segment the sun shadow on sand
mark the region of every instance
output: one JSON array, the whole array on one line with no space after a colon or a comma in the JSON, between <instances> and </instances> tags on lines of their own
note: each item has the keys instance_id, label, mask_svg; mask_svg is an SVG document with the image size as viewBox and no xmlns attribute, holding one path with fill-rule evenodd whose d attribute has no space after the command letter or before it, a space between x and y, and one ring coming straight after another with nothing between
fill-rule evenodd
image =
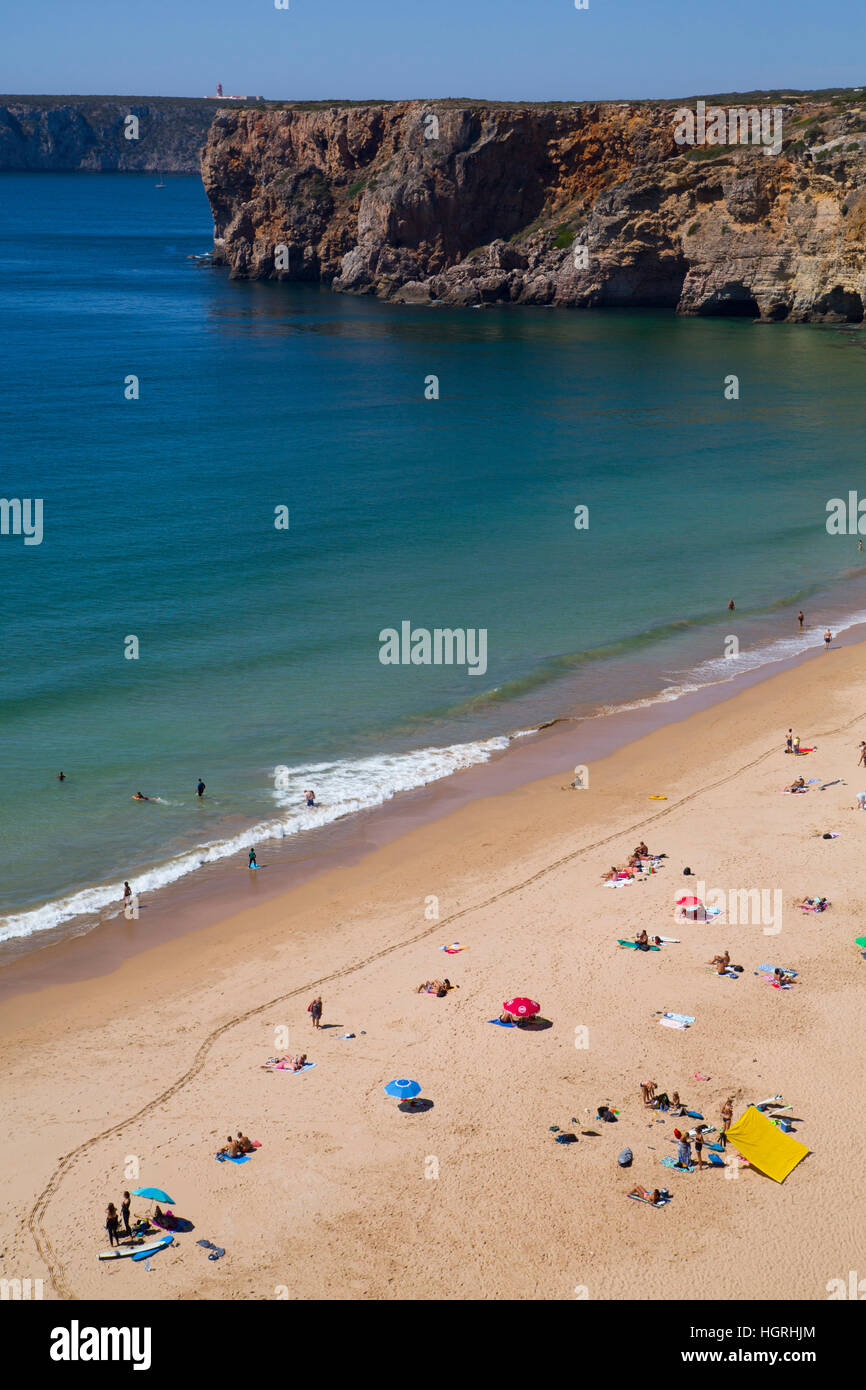
<instances>
[{"instance_id":1,"label":"sun shadow on sand","mask_svg":"<svg viewBox=\"0 0 866 1390\"><path fill-rule=\"evenodd\" d=\"M408 1100L401 1101L398 1105L397 1109L406 1114L412 1114L423 1113L432 1109L434 1104L430 1099L418 1098L412 1101Z\"/></svg>"},{"instance_id":2,"label":"sun shadow on sand","mask_svg":"<svg viewBox=\"0 0 866 1390\"><path fill-rule=\"evenodd\" d=\"M524 1020L517 1024L518 1030L522 1032L540 1032L548 1030L553 1026L552 1021L538 1016L533 1018Z\"/></svg>"}]
</instances>

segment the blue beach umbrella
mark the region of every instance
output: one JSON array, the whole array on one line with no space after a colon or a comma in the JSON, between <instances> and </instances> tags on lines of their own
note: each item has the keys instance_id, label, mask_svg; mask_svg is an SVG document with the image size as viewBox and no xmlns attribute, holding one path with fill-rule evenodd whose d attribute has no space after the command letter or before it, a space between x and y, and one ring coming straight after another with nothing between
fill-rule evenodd
<instances>
[{"instance_id":1,"label":"blue beach umbrella","mask_svg":"<svg viewBox=\"0 0 866 1390\"><path fill-rule=\"evenodd\" d=\"M421 1090L420 1084L413 1080L404 1078L393 1080L383 1088L388 1096L401 1100L413 1098L419 1094Z\"/></svg>"},{"instance_id":2,"label":"blue beach umbrella","mask_svg":"<svg viewBox=\"0 0 866 1390\"><path fill-rule=\"evenodd\" d=\"M174 1205L174 1200L163 1190L151 1187L142 1189L135 1189L132 1194L157 1202L164 1202L169 1205Z\"/></svg>"}]
</instances>

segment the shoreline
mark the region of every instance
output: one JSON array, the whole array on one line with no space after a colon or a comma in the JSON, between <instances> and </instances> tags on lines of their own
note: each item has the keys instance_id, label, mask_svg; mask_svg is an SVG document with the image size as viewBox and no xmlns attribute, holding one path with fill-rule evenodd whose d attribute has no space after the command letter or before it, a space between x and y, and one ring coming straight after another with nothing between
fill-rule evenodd
<instances>
[{"instance_id":1,"label":"shoreline","mask_svg":"<svg viewBox=\"0 0 866 1390\"><path fill-rule=\"evenodd\" d=\"M860 820L853 810L866 647L859 643L654 731L597 761L586 793L564 792L558 774L468 804L294 890L128 959L103 979L61 984L7 1002L2 1019L8 1062L0 1092L20 1126L20 1153L0 1217L1 1275L47 1275L46 1297L267 1299L288 1282L292 1298L571 1298L578 1282L596 1298L633 1298L635 1285L668 1298L824 1298L826 1280L854 1267L864 1234L855 1191L866 1144L857 1119L864 1082L848 1064L862 1017L860 961L851 943L859 928ZM744 1104L779 1091L794 1104L798 1136L812 1152L781 1188L750 1169L735 1182L685 1175L669 1179L676 1200L661 1218L624 1200L631 1183L658 1184L667 1131L649 1126L636 1089L644 1074L680 1091L714 1123L725 1094ZM787 919L778 942L747 926L682 926L679 944L643 958L616 948L614 937L668 921L684 861L710 883L783 883ZM157 1282L125 1262L108 1270L96 1262L102 1211L133 1156L144 1182L163 1185L197 1230L163 1257ZM604 892L600 874L641 836L668 856L661 873L620 893ZM782 753L783 730L791 723L819 747L796 771L827 778L829 790L803 798L777 795L793 761ZM531 992L553 1027L524 1037L485 1026L509 991ZM617 1129L562 1151L547 1128L588 1114L603 1099L621 1110ZM260 1069L282 1027L316 1062L315 1076L272 1075ZM263 1145L248 1169L228 1172L212 1161L215 1144L239 1124ZM410 1118L381 1095L384 1082L397 1075L417 1076L433 1108ZM778 995L751 973L778 955L801 972L797 991ZM705 969L707 956L728 944L747 968L736 986ZM417 980L446 969L459 989L445 1001L414 994ZM813 920L790 905L819 887L833 899L833 911ZM203 1234L229 1248L230 1260L204 1270L193 1240ZM303 1009L315 992L324 994L326 1028L314 1035ZM657 1028L665 1007L697 1016L684 1034ZM825 1191L834 1190L845 1221L826 1222ZM456 938L470 948L444 963L436 947ZM628 1175L615 1167L623 1143L636 1154ZM761 1229L765 1260L749 1259L755 1229ZM431 893L439 898L440 920L424 917ZM685 1244L692 1258L671 1263L669 1249ZM425 1181L429 1156L436 1157L438 1182ZM586 1051L575 1042L577 1028L589 1030ZM660 1242L650 1221L671 1226ZM432 1220L437 1241L420 1238Z\"/></svg>"},{"instance_id":2,"label":"shoreline","mask_svg":"<svg viewBox=\"0 0 866 1390\"><path fill-rule=\"evenodd\" d=\"M151 893L141 907L138 921L128 921L121 913L90 924L82 917L79 930L70 930L74 918L50 930L0 943L0 1006L13 997L73 981L83 982L106 976L129 959L192 933L199 933L253 907L274 901L335 869L357 866L367 855L398 840L409 831L435 823L474 802L522 788L560 772L568 785L574 765L597 761L654 732L689 719L694 713L726 703L745 690L766 683L825 654L819 648L750 670L668 700L656 698L589 717L567 712L546 722L484 761L412 790L399 792L390 800L312 830L262 842L261 867L254 880L240 862L240 854L207 864ZM833 651L866 642L866 624L851 626L836 642Z\"/></svg>"}]
</instances>

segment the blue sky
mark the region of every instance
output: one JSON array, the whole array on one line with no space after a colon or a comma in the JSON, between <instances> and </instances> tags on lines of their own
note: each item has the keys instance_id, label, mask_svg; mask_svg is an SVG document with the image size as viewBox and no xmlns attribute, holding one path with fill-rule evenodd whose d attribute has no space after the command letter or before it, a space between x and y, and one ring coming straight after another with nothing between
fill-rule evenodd
<instances>
[{"instance_id":1,"label":"blue sky","mask_svg":"<svg viewBox=\"0 0 866 1390\"><path fill-rule=\"evenodd\" d=\"M589 10L575 11L574 0L289 0L289 10L277 10L271 0L0 0L0 92L144 95L208 95L221 79L225 93L284 99L439 97L455 96L535 100L675 96L780 87L866 86L866 0L589 0Z\"/></svg>"}]
</instances>

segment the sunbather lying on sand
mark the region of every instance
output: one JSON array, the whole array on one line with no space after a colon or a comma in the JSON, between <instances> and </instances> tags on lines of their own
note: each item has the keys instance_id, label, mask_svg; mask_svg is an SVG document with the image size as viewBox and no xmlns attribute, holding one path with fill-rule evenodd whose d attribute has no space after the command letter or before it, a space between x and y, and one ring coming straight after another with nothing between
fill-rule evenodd
<instances>
[{"instance_id":1,"label":"sunbather lying on sand","mask_svg":"<svg viewBox=\"0 0 866 1390\"><path fill-rule=\"evenodd\" d=\"M438 997L443 997L452 989L458 987L451 984L446 977L443 981L437 980L427 981L417 987L415 992L425 992L434 994Z\"/></svg>"},{"instance_id":2,"label":"sunbather lying on sand","mask_svg":"<svg viewBox=\"0 0 866 1390\"><path fill-rule=\"evenodd\" d=\"M662 1201L660 1189L655 1189L651 1191L639 1185L635 1185L627 1195L636 1197L649 1202L655 1206L661 1205Z\"/></svg>"},{"instance_id":3,"label":"sunbather lying on sand","mask_svg":"<svg viewBox=\"0 0 866 1390\"><path fill-rule=\"evenodd\" d=\"M222 1155L226 1155L230 1157L239 1157L243 1151L237 1141L230 1136L228 1136L225 1146L218 1151L218 1156Z\"/></svg>"},{"instance_id":4,"label":"sunbather lying on sand","mask_svg":"<svg viewBox=\"0 0 866 1390\"><path fill-rule=\"evenodd\" d=\"M805 779L801 777L793 782L788 790L793 793L805 791L806 789Z\"/></svg>"},{"instance_id":5,"label":"sunbather lying on sand","mask_svg":"<svg viewBox=\"0 0 866 1390\"><path fill-rule=\"evenodd\" d=\"M832 904L825 897L819 898L811 898L807 897L799 905L800 908L816 912L822 912Z\"/></svg>"},{"instance_id":6,"label":"sunbather lying on sand","mask_svg":"<svg viewBox=\"0 0 866 1390\"><path fill-rule=\"evenodd\" d=\"M789 972L780 968L774 968L774 976L778 985L789 985L795 983L795 977Z\"/></svg>"}]
</instances>

